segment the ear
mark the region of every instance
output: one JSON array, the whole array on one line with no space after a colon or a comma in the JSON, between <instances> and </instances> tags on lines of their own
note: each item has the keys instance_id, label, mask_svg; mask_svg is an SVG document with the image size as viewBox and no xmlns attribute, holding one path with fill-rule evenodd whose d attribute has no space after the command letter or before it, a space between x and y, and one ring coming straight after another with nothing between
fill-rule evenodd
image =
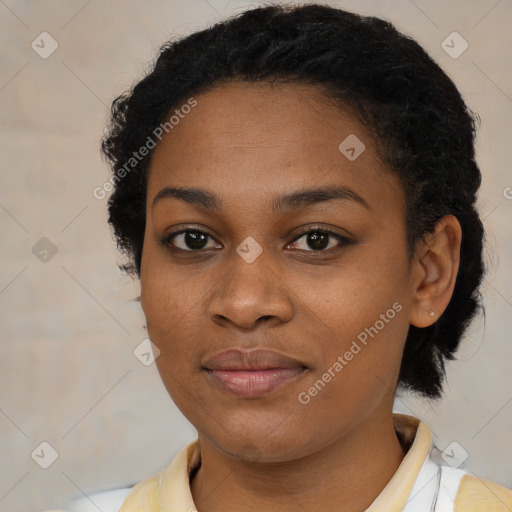
<instances>
[{"instance_id":1,"label":"ear","mask_svg":"<svg viewBox=\"0 0 512 512\"><path fill-rule=\"evenodd\" d=\"M413 300L410 316L409 323L421 328L430 326L440 317L446 308L452 296L459 267L460 257L460 249L462 234L460 223L454 215L446 215L436 222L434 232L426 235L424 241L418 243L413 260L412 267L413 289L412 287Z\"/></svg>"}]
</instances>

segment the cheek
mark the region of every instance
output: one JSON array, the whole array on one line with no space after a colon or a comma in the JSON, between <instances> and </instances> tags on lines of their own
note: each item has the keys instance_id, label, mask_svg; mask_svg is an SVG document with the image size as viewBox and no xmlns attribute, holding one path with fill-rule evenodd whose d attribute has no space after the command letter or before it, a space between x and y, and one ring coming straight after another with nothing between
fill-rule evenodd
<instances>
[{"instance_id":1,"label":"cheek","mask_svg":"<svg viewBox=\"0 0 512 512\"><path fill-rule=\"evenodd\" d=\"M359 250L353 257L345 259L342 265L333 268L331 272L318 274L318 279L311 275L293 280L293 292L303 306L303 311L308 312L331 329L332 333L343 333L348 336L356 336L359 332L372 325L396 302L403 303L408 295L408 277L406 260L402 261L398 255L366 254ZM395 316L392 310L390 316Z\"/></svg>"},{"instance_id":2,"label":"cheek","mask_svg":"<svg viewBox=\"0 0 512 512\"><path fill-rule=\"evenodd\" d=\"M207 279L199 279L189 276L185 279L183 271L178 265L171 265L160 254L151 254L158 251L145 249L140 282L141 286L141 304L146 318L149 335L153 334L156 340L165 335L171 335L188 323L198 315L197 306L198 302L211 286Z\"/></svg>"},{"instance_id":3,"label":"cheek","mask_svg":"<svg viewBox=\"0 0 512 512\"><path fill-rule=\"evenodd\" d=\"M204 280L184 280L178 269L166 269L155 265L141 277L141 301L146 320L148 336L160 351L159 356L156 360L156 365L164 385L172 399L182 411L188 411L192 397L190 391L198 372L198 363L194 355L200 353L200 349L205 340L198 336L198 326L201 321L198 303L206 291L201 287L206 286Z\"/></svg>"},{"instance_id":4,"label":"cheek","mask_svg":"<svg viewBox=\"0 0 512 512\"><path fill-rule=\"evenodd\" d=\"M326 291L325 286L323 300L311 298L311 307L327 326L330 336L319 340L315 348L322 351L321 364L315 368L310 377L299 390L302 394L297 397L303 406L304 416L302 421L304 432L312 431L322 439L327 439L339 428L350 428L384 403L392 404L394 396L408 324L405 307L401 302L397 291L390 285L385 291L373 289L368 282L365 290L346 281L343 293L334 285ZM315 443L313 438L307 442ZM356 275L353 280L359 282Z\"/></svg>"},{"instance_id":5,"label":"cheek","mask_svg":"<svg viewBox=\"0 0 512 512\"><path fill-rule=\"evenodd\" d=\"M141 285L141 304L146 320L148 336L159 349L160 354L156 362L168 391L173 384L173 378L183 382L190 375L197 372L197 361L193 356L201 353L201 348L207 344L207 333L199 327L205 323L205 313L201 306L214 285L210 272L184 272L184 266L169 264L169 259L165 252L153 247L145 246L142 260ZM179 386L179 382L174 385Z\"/></svg>"},{"instance_id":6,"label":"cheek","mask_svg":"<svg viewBox=\"0 0 512 512\"><path fill-rule=\"evenodd\" d=\"M394 389L395 381L398 374L403 348L409 325L407 312L408 289L407 260L398 253L381 251L366 255L361 250L356 261L348 263L333 272L329 280L317 281L308 279L308 285L301 290L303 301L308 307L303 310L311 317L305 322L318 322L321 332L328 334L316 343L322 354L322 360L311 379L312 383L324 375L329 389L319 402L342 397L347 406L357 407L357 403L380 396L388 389Z\"/></svg>"}]
</instances>

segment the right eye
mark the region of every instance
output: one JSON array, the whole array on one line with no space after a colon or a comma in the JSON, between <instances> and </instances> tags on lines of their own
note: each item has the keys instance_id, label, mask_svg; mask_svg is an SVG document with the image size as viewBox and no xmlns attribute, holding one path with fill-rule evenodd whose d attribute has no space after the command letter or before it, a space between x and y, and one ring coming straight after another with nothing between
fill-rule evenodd
<instances>
[{"instance_id":1,"label":"right eye","mask_svg":"<svg viewBox=\"0 0 512 512\"><path fill-rule=\"evenodd\" d=\"M178 250L192 252L196 252L201 250L214 248L217 246L211 247L207 247L208 239L215 240L207 233L197 229L187 229L165 236L161 241L162 244L166 246L171 250Z\"/></svg>"}]
</instances>

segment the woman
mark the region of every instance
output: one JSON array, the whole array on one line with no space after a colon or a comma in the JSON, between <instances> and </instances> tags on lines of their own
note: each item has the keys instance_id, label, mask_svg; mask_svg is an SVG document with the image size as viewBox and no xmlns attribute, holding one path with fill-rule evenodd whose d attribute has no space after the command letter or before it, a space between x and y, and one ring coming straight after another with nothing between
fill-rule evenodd
<instances>
[{"instance_id":1,"label":"woman","mask_svg":"<svg viewBox=\"0 0 512 512\"><path fill-rule=\"evenodd\" d=\"M474 154L475 118L450 79L416 42L396 31L388 22L321 5L270 6L254 9L162 47L153 70L130 91L114 101L110 129L101 146L113 169L109 216L120 249L130 257L124 269L141 280L141 302L160 375L172 399L198 431L198 440L181 450L168 469L123 493L122 511L358 511L511 510L512 491L436 459L430 431L420 420L391 412L398 386L431 398L441 397L445 360L452 359L467 326L481 305L483 227L475 206L481 176Z\"/></svg>"}]
</instances>

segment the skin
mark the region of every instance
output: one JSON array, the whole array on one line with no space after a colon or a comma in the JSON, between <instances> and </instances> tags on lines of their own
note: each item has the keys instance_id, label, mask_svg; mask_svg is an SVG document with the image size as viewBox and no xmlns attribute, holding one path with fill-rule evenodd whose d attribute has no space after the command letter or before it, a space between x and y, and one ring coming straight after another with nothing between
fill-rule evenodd
<instances>
[{"instance_id":1,"label":"skin","mask_svg":"<svg viewBox=\"0 0 512 512\"><path fill-rule=\"evenodd\" d=\"M271 86L232 82L196 96L198 104L155 148L148 176L146 228L141 271L141 304L146 318L149 337L161 351L156 361L162 380L174 402L198 431L203 463L190 485L198 512L226 511L366 510L391 479L404 455L392 424L392 407L403 349L409 325L429 326L442 314L452 295L459 263L461 231L455 216L445 216L410 260L407 255L404 194L401 185L376 154L373 141L354 116L325 99L315 86L280 84ZM267 347L304 362L308 369L294 381L260 398L241 399L212 386L201 364L216 351L235 347ZM300 402L297 394L308 390L366 328L372 326L397 302L403 307L307 405ZM368 208L350 199L333 199L292 210L273 212L272 199L305 188L317 188L327 185L347 186L366 201ZM202 188L217 196L223 206L212 210L171 196L152 204L158 192L168 186ZM352 241L346 245L329 236L327 248L315 251L299 228L327 229ZM191 249L181 234L166 245L159 240L185 226L209 233L202 249ZM365 143L366 150L354 161L349 161L337 147L351 133ZM264 250L252 264L241 258L235 249L250 235Z\"/></svg>"}]
</instances>

